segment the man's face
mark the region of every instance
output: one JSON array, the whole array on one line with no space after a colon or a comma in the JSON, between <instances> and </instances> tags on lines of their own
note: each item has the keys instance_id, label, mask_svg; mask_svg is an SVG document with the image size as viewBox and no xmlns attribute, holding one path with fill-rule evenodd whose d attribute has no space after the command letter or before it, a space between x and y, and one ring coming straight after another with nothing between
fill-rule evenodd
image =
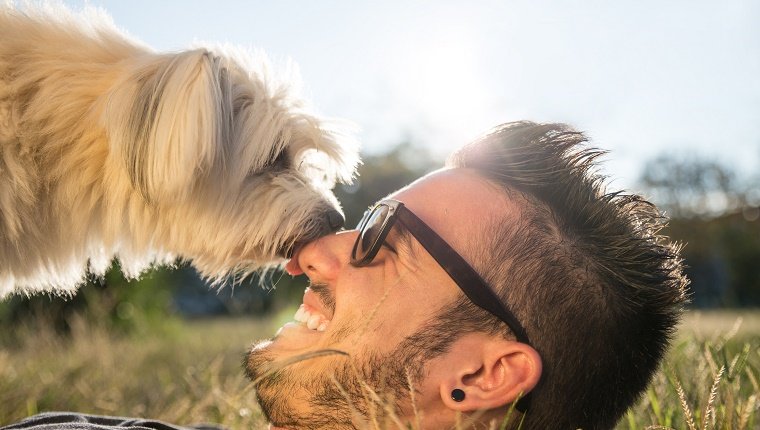
<instances>
[{"instance_id":1,"label":"man's face","mask_svg":"<svg viewBox=\"0 0 760 430\"><path fill-rule=\"evenodd\" d=\"M411 372L417 390L422 394L437 390L432 381L416 380L424 374L418 352L404 341L433 323L440 312L446 309L460 294L459 289L438 264L411 235L400 235L395 226L371 265L359 268L349 265L351 251L358 232L346 231L311 242L298 251L286 268L292 273L306 273L310 282L295 321L284 325L274 338L254 345L246 359L246 369L251 379L258 380L257 389L262 409L273 424L289 428L352 427L352 409L366 414L362 384L366 383L376 391L391 394L402 411L409 402L407 372ZM476 245L482 223L491 213L508 211L508 204L502 194L488 182L463 168L434 172L392 195L443 237L458 252L471 261L469 250ZM340 351L348 355L316 355L326 350ZM290 363L270 374L271 365Z\"/></svg>"}]
</instances>

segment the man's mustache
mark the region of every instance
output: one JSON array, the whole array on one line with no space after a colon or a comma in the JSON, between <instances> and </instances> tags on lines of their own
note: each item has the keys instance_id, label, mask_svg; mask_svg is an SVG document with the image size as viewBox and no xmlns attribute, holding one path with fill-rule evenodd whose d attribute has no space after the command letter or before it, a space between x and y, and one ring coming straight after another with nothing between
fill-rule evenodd
<instances>
[{"instance_id":1,"label":"man's mustache","mask_svg":"<svg viewBox=\"0 0 760 430\"><path fill-rule=\"evenodd\" d=\"M331 316L335 314L335 299L333 294L329 287L326 283L320 282L313 282L309 281L309 287L319 298L325 306L329 311Z\"/></svg>"}]
</instances>

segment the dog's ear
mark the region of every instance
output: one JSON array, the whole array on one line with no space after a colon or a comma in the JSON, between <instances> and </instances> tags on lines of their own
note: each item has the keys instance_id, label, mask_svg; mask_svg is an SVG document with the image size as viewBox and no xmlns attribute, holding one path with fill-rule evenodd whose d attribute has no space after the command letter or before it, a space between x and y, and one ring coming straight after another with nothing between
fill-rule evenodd
<instances>
[{"instance_id":1,"label":"dog's ear","mask_svg":"<svg viewBox=\"0 0 760 430\"><path fill-rule=\"evenodd\" d=\"M178 201L186 197L200 176L209 172L222 153L231 125L232 108L228 75L218 59L205 50L200 49L177 54L159 55L151 54L139 59L136 64L130 66L108 95L106 112L104 119L112 156L120 158L134 187L149 203Z\"/></svg>"}]
</instances>

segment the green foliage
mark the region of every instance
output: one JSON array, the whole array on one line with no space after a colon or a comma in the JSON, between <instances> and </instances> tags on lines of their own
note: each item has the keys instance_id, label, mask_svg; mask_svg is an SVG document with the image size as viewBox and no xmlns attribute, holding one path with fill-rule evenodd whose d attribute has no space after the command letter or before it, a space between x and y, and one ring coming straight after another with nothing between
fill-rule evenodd
<instances>
[{"instance_id":1,"label":"green foliage","mask_svg":"<svg viewBox=\"0 0 760 430\"><path fill-rule=\"evenodd\" d=\"M155 268L146 273L138 280L129 280L124 277L116 262L102 278L91 278L81 286L76 294L70 297L45 294L28 297L20 296L13 296L0 304L0 324L5 327L15 327L17 330L0 332L0 337L13 339L18 337L18 328L27 325L46 325L63 334L71 332L73 320L82 319L94 326L98 326L113 332L124 333L142 333L154 331L158 328L169 330L176 321L171 317L171 294L175 285L171 280L172 268Z\"/></svg>"}]
</instances>

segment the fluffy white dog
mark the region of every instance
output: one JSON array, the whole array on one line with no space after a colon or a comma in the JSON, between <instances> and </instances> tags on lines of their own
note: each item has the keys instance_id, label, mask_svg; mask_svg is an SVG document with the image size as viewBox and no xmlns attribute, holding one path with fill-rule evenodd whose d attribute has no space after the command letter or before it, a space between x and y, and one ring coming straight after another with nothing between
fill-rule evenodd
<instances>
[{"instance_id":1,"label":"fluffy white dog","mask_svg":"<svg viewBox=\"0 0 760 430\"><path fill-rule=\"evenodd\" d=\"M234 273L250 271L282 260L296 243L339 229L344 221L331 189L336 180L351 180L358 158L357 148L340 123L315 117L295 95L292 80L275 78L264 60L230 48L202 48L175 53L157 53L120 33L103 13L91 10L77 15L59 6L17 8L0 5L0 298L14 292L31 293L38 291L73 292L87 271L102 274L116 255L127 275L135 276L152 264L188 258L204 276L215 279Z\"/></svg>"}]
</instances>

